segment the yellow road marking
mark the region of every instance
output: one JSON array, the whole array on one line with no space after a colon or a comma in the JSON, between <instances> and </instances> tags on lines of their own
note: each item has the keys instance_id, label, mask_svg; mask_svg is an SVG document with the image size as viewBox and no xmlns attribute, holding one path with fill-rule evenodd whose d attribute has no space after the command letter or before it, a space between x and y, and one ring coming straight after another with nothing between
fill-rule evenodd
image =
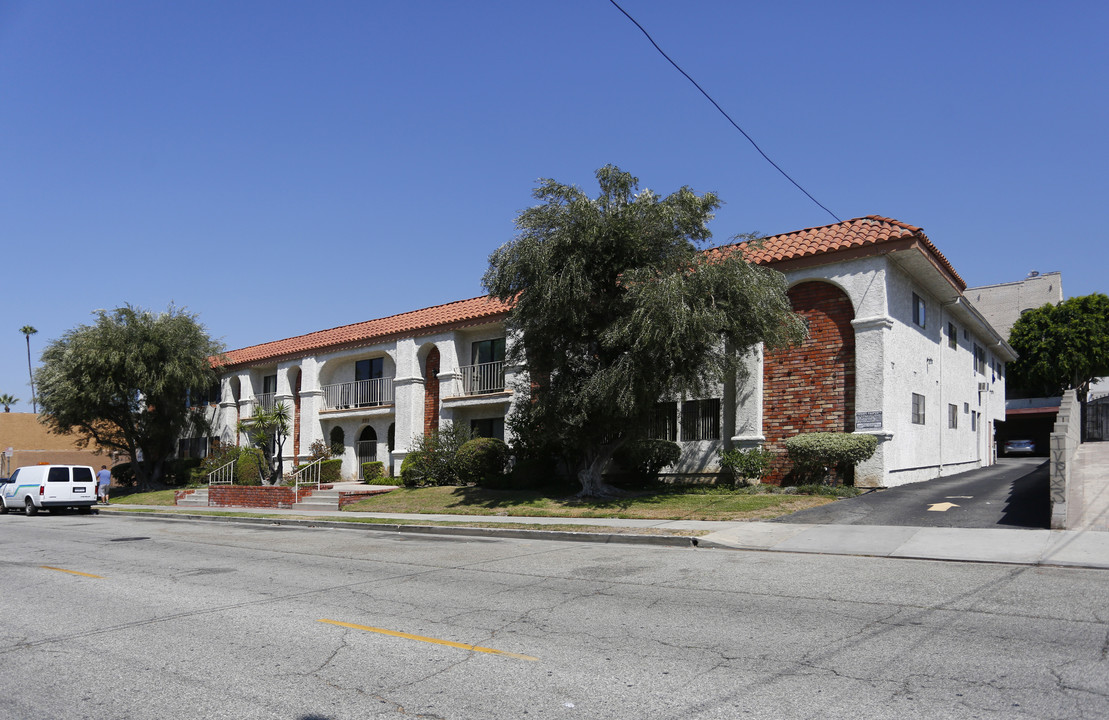
<instances>
[{"instance_id":1,"label":"yellow road marking","mask_svg":"<svg viewBox=\"0 0 1109 720\"><path fill-rule=\"evenodd\" d=\"M103 576L91 574L60 568L48 566L40 566L41 568L71 574L87 577L103 579Z\"/></svg>"},{"instance_id":2,"label":"yellow road marking","mask_svg":"<svg viewBox=\"0 0 1109 720\"><path fill-rule=\"evenodd\" d=\"M447 646L478 652L506 656L529 661L538 661L538 658L510 652L417 635L396 631L326 619L318 619L319 622L396 637Z\"/></svg>"},{"instance_id":3,"label":"yellow road marking","mask_svg":"<svg viewBox=\"0 0 1109 720\"><path fill-rule=\"evenodd\" d=\"M961 507L958 505L953 503L947 502L941 503L932 504L926 509L929 511L941 512L945 512L950 509L956 507Z\"/></svg>"}]
</instances>

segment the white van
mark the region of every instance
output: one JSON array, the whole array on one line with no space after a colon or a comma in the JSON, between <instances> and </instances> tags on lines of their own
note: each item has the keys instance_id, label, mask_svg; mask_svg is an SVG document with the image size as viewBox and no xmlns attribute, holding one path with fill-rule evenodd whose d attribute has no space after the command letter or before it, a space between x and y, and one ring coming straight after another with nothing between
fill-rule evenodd
<instances>
[{"instance_id":1,"label":"white van","mask_svg":"<svg viewBox=\"0 0 1109 720\"><path fill-rule=\"evenodd\" d=\"M23 509L27 515L35 515L42 508L54 510L77 509L82 512L90 512L96 501L96 478L92 466L47 465L24 466L14 471L0 492L0 513L6 513L10 510Z\"/></svg>"}]
</instances>

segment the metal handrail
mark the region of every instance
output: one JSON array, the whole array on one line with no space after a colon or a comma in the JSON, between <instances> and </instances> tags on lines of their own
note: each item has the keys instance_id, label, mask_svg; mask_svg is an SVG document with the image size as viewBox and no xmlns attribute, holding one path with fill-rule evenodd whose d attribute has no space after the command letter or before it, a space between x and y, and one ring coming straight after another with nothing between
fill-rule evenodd
<instances>
[{"instance_id":1,"label":"metal handrail","mask_svg":"<svg viewBox=\"0 0 1109 720\"><path fill-rule=\"evenodd\" d=\"M252 399L252 410L255 409L260 408L266 411L270 411L274 408L275 400L275 393L262 393L260 394L255 394Z\"/></svg>"},{"instance_id":2,"label":"metal handrail","mask_svg":"<svg viewBox=\"0 0 1109 720\"><path fill-rule=\"evenodd\" d=\"M394 402L393 377L385 377L326 385L321 387L323 402L323 409L328 410L388 405Z\"/></svg>"},{"instance_id":3,"label":"metal handrail","mask_svg":"<svg viewBox=\"0 0 1109 720\"><path fill-rule=\"evenodd\" d=\"M221 484L233 485L235 460L232 460L209 473L207 476L208 485Z\"/></svg>"},{"instance_id":4,"label":"metal handrail","mask_svg":"<svg viewBox=\"0 0 1109 720\"><path fill-rule=\"evenodd\" d=\"M505 373L503 360L473 365L461 366L462 383L464 395L477 395L505 391Z\"/></svg>"},{"instance_id":5,"label":"metal handrail","mask_svg":"<svg viewBox=\"0 0 1109 720\"><path fill-rule=\"evenodd\" d=\"M308 485L314 484L317 490L320 490L321 480L321 473L322 463L325 458L319 458L308 465L303 467L291 476L287 483L292 486L294 490L294 502L299 502L299 486L303 484Z\"/></svg>"}]
</instances>

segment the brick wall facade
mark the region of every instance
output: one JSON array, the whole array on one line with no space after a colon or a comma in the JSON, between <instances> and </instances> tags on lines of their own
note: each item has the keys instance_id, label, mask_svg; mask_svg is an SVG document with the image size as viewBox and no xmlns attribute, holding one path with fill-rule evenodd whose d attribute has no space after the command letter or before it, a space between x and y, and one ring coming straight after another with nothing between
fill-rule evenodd
<instances>
[{"instance_id":1,"label":"brick wall facade","mask_svg":"<svg viewBox=\"0 0 1109 720\"><path fill-rule=\"evenodd\" d=\"M812 281L799 284L788 292L793 310L805 318L810 335L801 345L766 353L764 360L764 406L763 429L766 445L776 456L769 482L781 483L790 465L785 454L784 441L795 434L810 432L850 432L854 430L855 366L855 334L851 323L854 313L850 300L843 291L828 283Z\"/></svg>"},{"instance_id":2,"label":"brick wall facade","mask_svg":"<svg viewBox=\"0 0 1109 720\"><path fill-rule=\"evenodd\" d=\"M438 348L433 348L428 354L425 364L425 390L423 430L425 437L438 430L439 424L440 383L438 377L440 369L440 353Z\"/></svg>"}]
</instances>

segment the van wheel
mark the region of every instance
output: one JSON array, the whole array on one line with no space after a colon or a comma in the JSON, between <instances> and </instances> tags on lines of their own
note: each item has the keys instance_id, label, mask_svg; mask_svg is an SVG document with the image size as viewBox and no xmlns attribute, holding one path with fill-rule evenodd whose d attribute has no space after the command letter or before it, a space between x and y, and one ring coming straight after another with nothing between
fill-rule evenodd
<instances>
[{"instance_id":1,"label":"van wheel","mask_svg":"<svg viewBox=\"0 0 1109 720\"><path fill-rule=\"evenodd\" d=\"M77 511L81 514L91 514L92 510L92 506L80 506Z\"/></svg>"},{"instance_id":2,"label":"van wheel","mask_svg":"<svg viewBox=\"0 0 1109 720\"><path fill-rule=\"evenodd\" d=\"M0 514L8 514L9 510L8 508L2 499L0 499Z\"/></svg>"},{"instance_id":3,"label":"van wheel","mask_svg":"<svg viewBox=\"0 0 1109 720\"><path fill-rule=\"evenodd\" d=\"M26 498L25 503L25 511L27 516L32 516L37 515L39 508L35 506L31 498Z\"/></svg>"}]
</instances>

